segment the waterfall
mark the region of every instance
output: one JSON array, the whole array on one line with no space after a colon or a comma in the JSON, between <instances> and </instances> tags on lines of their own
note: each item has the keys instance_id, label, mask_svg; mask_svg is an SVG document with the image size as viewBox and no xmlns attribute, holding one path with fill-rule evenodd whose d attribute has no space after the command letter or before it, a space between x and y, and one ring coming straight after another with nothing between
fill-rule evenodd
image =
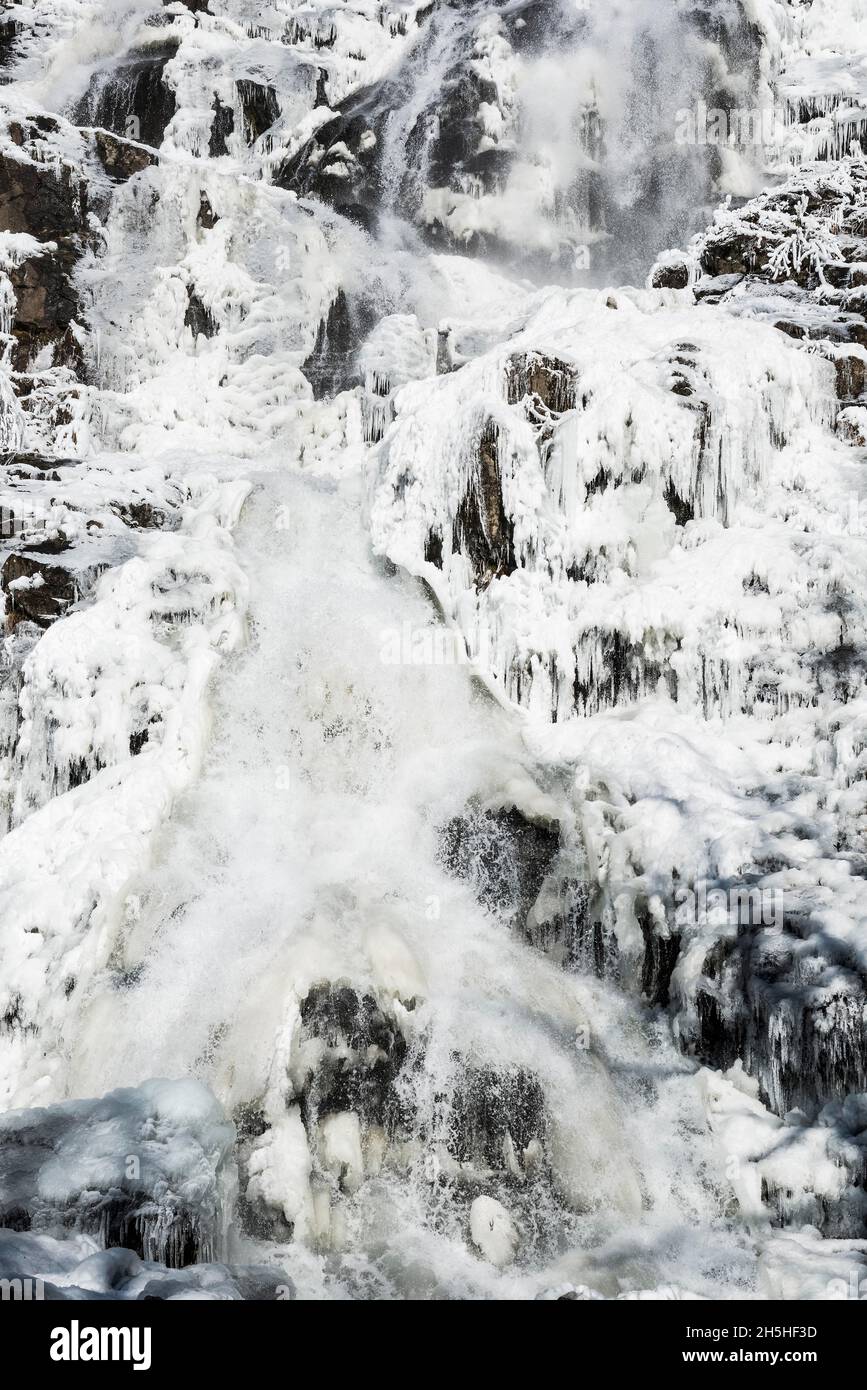
<instances>
[{"instance_id":1,"label":"waterfall","mask_svg":"<svg viewBox=\"0 0 867 1390\"><path fill-rule=\"evenodd\" d=\"M195 1296L414 1299L820 1296L863 1238L865 973L859 903L864 623L859 539L834 521L858 489L867 348L861 315L864 166L856 154L760 195L766 148L677 139L682 112L759 105L784 56L775 1L406 0L333 7L227 0L158 6L51 0L40 25L21 24L5 79L0 158L28 193L33 225L2 225L1 503L20 515L4 543L0 883L0 1266L54 1272L59 1288L133 1297L162 1283Z\"/></svg>"}]
</instances>

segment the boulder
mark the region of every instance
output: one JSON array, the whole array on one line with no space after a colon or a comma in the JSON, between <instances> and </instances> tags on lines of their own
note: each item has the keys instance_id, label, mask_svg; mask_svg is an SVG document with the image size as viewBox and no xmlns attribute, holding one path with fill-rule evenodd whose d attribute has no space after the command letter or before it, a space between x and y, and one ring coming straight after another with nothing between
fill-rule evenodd
<instances>
[{"instance_id":1,"label":"boulder","mask_svg":"<svg viewBox=\"0 0 867 1390\"><path fill-rule=\"evenodd\" d=\"M56 164L43 159L40 149L47 136L58 132L58 122L38 116L23 122L14 122L10 128L14 140L23 153L18 157L0 154L0 232L24 233L52 247L27 256L10 268L8 275L17 299L13 324L14 346L11 360L16 371L26 372L34 356L49 344L55 346L54 364L81 368L80 350L71 326L81 313L79 299L72 274L90 238L88 189L80 173L67 163Z\"/></svg>"},{"instance_id":2,"label":"boulder","mask_svg":"<svg viewBox=\"0 0 867 1390\"><path fill-rule=\"evenodd\" d=\"M68 1101L40 1109L11 1111L0 1117L0 1225L10 1230L47 1236L75 1233L93 1237L103 1249L123 1248L142 1258L176 1269L214 1257L220 1237L220 1174L230 1154L235 1133L209 1090L195 1080L146 1082L139 1088L113 1091L101 1099Z\"/></svg>"},{"instance_id":3,"label":"boulder","mask_svg":"<svg viewBox=\"0 0 867 1390\"><path fill-rule=\"evenodd\" d=\"M143 145L120 137L106 131L98 130L94 134L94 142L100 162L108 175L119 182L126 181L134 175L158 162L158 157L154 151Z\"/></svg>"},{"instance_id":4,"label":"boulder","mask_svg":"<svg viewBox=\"0 0 867 1390\"><path fill-rule=\"evenodd\" d=\"M689 286L691 278L691 271L688 262L684 259L671 259L658 261L650 273L650 284L653 289L684 289Z\"/></svg>"},{"instance_id":5,"label":"boulder","mask_svg":"<svg viewBox=\"0 0 867 1390\"><path fill-rule=\"evenodd\" d=\"M20 621L29 620L44 628L50 626L78 597L78 588L74 572L53 560L30 552L24 553L13 553L8 556L0 573L0 585L6 596L6 617L7 629L12 630Z\"/></svg>"}]
</instances>

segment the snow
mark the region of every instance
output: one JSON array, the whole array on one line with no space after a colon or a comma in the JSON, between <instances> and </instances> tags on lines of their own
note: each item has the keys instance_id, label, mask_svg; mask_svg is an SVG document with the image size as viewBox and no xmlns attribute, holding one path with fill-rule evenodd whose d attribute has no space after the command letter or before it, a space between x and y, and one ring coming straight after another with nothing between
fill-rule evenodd
<instances>
[{"instance_id":1,"label":"snow","mask_svg":"<svg viewBox=\"0 0 867 1390\"><path fill-rule=\"evenodd\" d=\"M9 829L0 846L0 1138L47 1127L58 1143L22 1196L43 1203L44 1224L27 1235L0 1230L0 1274L44 1278L64 1296L271 1297L638 1298L837 1297L863 1267L863 973L867 967L862 881L864 706L864 647L861 405L838 401L839 359L865 360L864 347L827 336L859 315L835 290L841 211L857 209L864 168L844 154L861 121L857 0L807 8L750 0L764 36L761 99L815 104L810 123L787 121L779 151L727 151L717 179L704 151L673 153L676 108L697 99L709 54L672 5L554 7L556 51L527 48L517 23L489 6L212 0L209 15L165 6L171 52L162 75L176 102L154 165L112 185L71 117L88 86L104 90L125 54L166 37L143 0L47 0L4 89L11 117L59 111L38 157L87 188L90 212L75 282L83 303L86 385L47 360L26 410L6 358L0 371L0 445L57 463L52 473L4 462L0 506L27 520L3 551L34 555L39 539L62 537L76 599L44 632L22 622L3 642L3 802ZM444 864L441 828L472 812L504 812L560 835L526 923L542 930L580 901L602 976L536 948ZM180 1195L203 1233L187 1269L156 1216L143 1254L108 1249L83 1219L87 1191L111 1192L118 1160L144 1143L152 1193ZM360 155L378 152L387 171L378 226L367 229L280 184L285 163L356 100L365 119L329 146L330 170L351 186ZM755 958L779 971L764 1022L742 1026L740 1060L701 1057L708 999L736 1029L743 897L761 894ZM469 76L470 159L504 161L491 184L463 166L431 182L432 114L457 72ZM766 278L709 285L699 263L707 246L758 227L771 259ZM342 301L355 327L342 392L316 400L305 366ZM755 190L763 161L779 171L797 163L790 208L727 205L706 237L689 242L717 191ZM13 327L8 272L53 244L6 232L0 243L0 330ZM607 280L643 279L657 250L661 267L689 266L685 289L613 288ZM271 88L277 117L256 139L245 126L244 85ZM637 53L647 23L669 53L644 91ZM729 97L743 104L746 74L719 48L712 65ZM208 156L215 97L234 114L226 154ZM609 230L595 224L585 195L591 175L604 184ZM643 201L648 169L666 169L667 209ZM827 176L837 212L803 203ZM6 120L0 140L5 157L38 161L14 142ZM14 601L46 581L12 580ZM383 121L368 95L391 93Z\"/></svg>"},{"instance_id":2,"label":"snow","mask_svg":"<svg viewBox=\"0 0 867 1390\"><path fill-rule=\"evenodd\" d=\"M470 1229L472 1238L485 1259L497 1266L506 1266L514 1260L518 1242L518 1234L506 1209L497 1200L487 1197L478 1197L473 1202L470 1211Z\"/></svg>"},{"instance_id":3,"label":"snow","mask_svg":"<svg viewBox=\"0 0 867 1390\"><path fill-rule=\"evenodd\" d=\"M179 1271L153 1261L144 1261L125 1249L102 1250L96 1238L70 1235L63 1239L0 1230L0 1278L21 1281L21 1287L38 1297L37 1290L56 1301L92 1299L135 1300L152 1297L170 1301L238 1301L249 1298L283 1300L294 1298L294 1289L286 1274L267 1266L231 1268L214 1263L197 1263Z\"/></svg>"}]
</instances>

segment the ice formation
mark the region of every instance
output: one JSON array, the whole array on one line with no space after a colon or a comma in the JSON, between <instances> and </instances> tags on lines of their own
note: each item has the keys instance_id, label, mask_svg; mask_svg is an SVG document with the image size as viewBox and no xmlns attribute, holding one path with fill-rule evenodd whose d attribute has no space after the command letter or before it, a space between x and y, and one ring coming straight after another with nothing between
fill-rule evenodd
<instances>
[{"instance_id":1,"label":"ice formation","mask_svg":"<svg viewBox=\"0 0 867 1390\"><path fill-rule=\"evenodd\" d=\"M587 0L349 0L48 0L7 5L0 20L0 577L7 613L0 676L0 1277L43 1279L55 1298L836 1298L867 1277L867 931L863 903L867 719L863 468L867 455L867 106L863 0Z\"/></svg>"}]
</instances>

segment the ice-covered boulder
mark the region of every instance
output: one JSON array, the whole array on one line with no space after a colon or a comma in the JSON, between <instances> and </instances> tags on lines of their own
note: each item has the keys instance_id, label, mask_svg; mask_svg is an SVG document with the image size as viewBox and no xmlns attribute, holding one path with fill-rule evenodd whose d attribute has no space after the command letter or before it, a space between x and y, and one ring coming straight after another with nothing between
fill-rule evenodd
<instances>
[{"instance_id":1,"label":"ice-covered boulder","mask_svg":"<svg viewBox=\"0 0 867 1390\"><path fill-rule=\"evenodd\" d=\"M235 1266L200 1262L180 1269L140 1258L133 1250L118 1248L103 1251L93 1237L73 1234L62 1240L32 1232L20 1233L0 1228L0 1279L7 1281L10 1298L28 1301L158 1300L175 1301L282 1301L294 1298L295 1286L282 1270L263 1265Z\"/></svg>"},{"instance_id":2,"label":"ice-covered boulder","mask_svg":"<svg viewBox=\"0 0 867 1390\"><path fill-rule=\"evenodd\" d=\"M115 1091L98 1100L67 1101L42 1109L10 1111L0 1116L0 1227L50 1236L73 1233L92 1237L102 1249L122 1248L172 1268L209 1261L220 1251L222 1240L222 1184L235 1133L212 1094L202 1084L192 1081L149 1081L138 1088Z\"/></svg>"}]
</instances>

